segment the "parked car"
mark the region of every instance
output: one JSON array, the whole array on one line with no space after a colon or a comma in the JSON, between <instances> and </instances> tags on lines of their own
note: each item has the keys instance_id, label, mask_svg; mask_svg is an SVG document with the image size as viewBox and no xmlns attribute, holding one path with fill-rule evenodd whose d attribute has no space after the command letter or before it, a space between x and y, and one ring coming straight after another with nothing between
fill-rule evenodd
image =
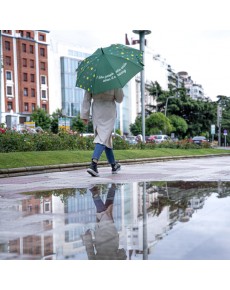
<instances>
[{"instance_id":1,"label":"parked car","mask_svg":"<svg viewBox=\"0 0 230 290\"><path fill-rule=\"evenodd\" d=\"M80 133L80 136L83 137L94 137L94 133Z\"/></svg>"},{"instance_id":2,"label":"parked car","mask_svg":"<svg viewBox=\"0 0 230 290\"><path fill-rule=\"evenodd\" d=\"M207 137L201 136L196 136L192 138L192 142L196 144L201 145L203 143L207 142L209 141L205 138Z\"/></svg>"},{"instance_id":3,"label":"parked car","mask_svg":"<svg viewBox=\"0 0 230 290\"><path fill-rule=\"evenodd\" d=\"M114 138L118 137L117 138L123 139L124 138L120 135L116 133L112 133L112 137Z\"/></svg>"},{"instance_id":4,"label":"parked car","mask_svg":"<svg viewBox=\"0 0 230 290\"><path fill-rule=\"evenodd\" d=\"M128 136L127 135L126 140L129 144L134 145L138 143L138 142L135 136Z\"/></svg>"},{"instance_id":5,"label":"parked car","mask_svg":"<svg viewBox=\"0 0 230 290\"><path fill-rule=\"evenodd\" d=\"M169 141L170 139L171 138L167 135L154 135L155 139L154 140L155 143L157 144L161 143L165 141Z\"/></svg>"},{"instance_id":6,"label":"parked car","mask_svg":"<svg viewBox=\"0 0 230 290\"><path fill-rule=\"evenodd\" d=\"M155 143L155 139L156 139L155 135L151 135L146 138L146 143Z\"/></svg>"}]
</instances>

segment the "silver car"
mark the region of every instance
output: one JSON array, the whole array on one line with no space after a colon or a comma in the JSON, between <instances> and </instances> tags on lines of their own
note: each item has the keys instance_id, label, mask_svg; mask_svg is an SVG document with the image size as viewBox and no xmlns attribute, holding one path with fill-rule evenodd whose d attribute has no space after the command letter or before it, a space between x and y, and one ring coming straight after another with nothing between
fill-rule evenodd
<instances>
[{"instance_id":1,"label":"silver car","mask_svg":"<svg viewBox=\"0 0 230 290\"><path fill-rule=\"evenodd\" d=\"M162 142L170 140L170 137L167 135L154 135L155 139L154 138L155 143L158 143L156 144L161 143L162 143Z\"/></svg>"}]
</instances>

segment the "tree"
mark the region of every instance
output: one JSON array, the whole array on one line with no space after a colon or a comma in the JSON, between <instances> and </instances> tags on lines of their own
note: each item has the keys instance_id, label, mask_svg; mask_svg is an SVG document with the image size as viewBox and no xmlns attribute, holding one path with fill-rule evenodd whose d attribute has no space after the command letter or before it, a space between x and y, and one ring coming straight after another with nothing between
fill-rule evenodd
<instances>
[{"instance_id":1,"label":"tree","mask_svg":"<svg viewBox=\"0 0 230 290\"><path fill-rule=\"evenodd\" d=\"M178 98L171 99L168 105L168 109L167 111L169 116L172 115L176 115L181 117L187 122L188 128L186 134L188 137L192 137L196 135L203 135L209 138L209 134L211 125L216 123L216 118L217 106L216 102L211 102L207 100L199 99L193 99L187 95L185 90L182 88L180 91L180 97Z\"/></svg>"},{"instance_id":2,"label":"tree","mask_svg":"<svg viewBox=\"0 0 230 290\"><path fill-rule=\"evenodd\" d=\"M146 133L147 135L164 134L170 134L173 128L168 118L162 113L152 113L151 115L146 118Z\"/></svg>"},{"instance_id":3,"label":"tree","mask_svg":"<svg viewBox=\"0 0 230 290\"><path fill-rule=\"evenodd\" d=\"M226 139L227 137L227 143L230 143L230 139L229 135L230 131L230 98L226 96L220 95L218 95L217 98L217 104L220 106L222 114L219 117L221 125L221 129L222 133L221 135L223 138L223 131L226 130L227 130L227 134ZM221 143L223 143L222 141Z\"/></svg>"},{"instance_id":4,"label":"tree","mask_svg":"<svg viewBox=\"0 0 230 290\"><path fill-rule=\"evenodd\" d=\"M147 114L148 115L149 115L154 112L163 112L164 110L165 103L167 98L170 94L170 92L168 91L163 90L160 85L156 80L155 82L151 82L151 84L146 87L148 88L146 88L149 93L153 98L156 102L156 106L150 104L146 105L146 109L145 110Z\"/></svg>"},{"instance_id":5,"label":"tree","mask_svg":"<svg viewBox=\"0 0 230 290\"><path fill-rule=\"evenodd\" d=\"M130 124L130 130L133 135L136 136L140 134L142 134L142 118L141 116L137 116L134 123L132 124Z\"/></svg>"},{"instance_id":6,"label":"tree","mask_svg":"<svg viewBox=\"0 0 230 290\"><path fill-rule=\"evenodd\" d=\"M60 109L58 109L52 114L51 119L51 131L56 134L58 133L58 119L62 117L63 117L62 110Z\"/></svg>"},{"instance_id":7,"label":"tree","mask_svg":"<svg viewBox=\"0 0 230 290\"><path fill-rule=\"evenodd\" d=\"M87 132L87 124L86 126L80 117L80 114L79 114L74 118L72 120L72 130L79 132L77 133L82 133Z\"/></svg>"},{"instance_id":8,"label":"tree","mask_svg":"<svg viewBox=\"0 0 230 290\"><path fill-rule=\"evenodd\" d=\"M177 137L179 137L184 138L184 137L186 133L188 128L188 124L186 122L183 118L176 115L171 115L169 118L170 122L172 126L172 132L174 132Z\"/></svg>"},{"instance_id":9,"label":"tree","mask_svg":"<svg viewBox=\"0 0 230 290\"><path fill-rule=\"evenodd\" d=\"M31 120L35 122L35 124L38 128L39 125L43 130L48 130L50 129L51 121L50 117L44 109L40 108L36 108L33 112L31 116Z\"/></svg>"}]
</instances>

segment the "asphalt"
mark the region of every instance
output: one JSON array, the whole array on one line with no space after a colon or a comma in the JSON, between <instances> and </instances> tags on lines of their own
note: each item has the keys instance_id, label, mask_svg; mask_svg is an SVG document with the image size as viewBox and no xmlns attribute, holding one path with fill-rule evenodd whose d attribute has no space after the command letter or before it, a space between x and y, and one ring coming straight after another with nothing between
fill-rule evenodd
<instances>
[{"instance_id":1,"label":"asphalt","mask_svg":"<svg viewBox=\"0 0 230 290\"><path fill-rule=\"evenodd\" d=\"M128 160L121 161L121 170L116 174L111 174L111 168L105 163L101 163L99 167L100 177L92 177L85 171L89 163L81 164L76 164L60 165L41 168L36 167L16 169L1 170L0 187L0 197L8 196L8 198L13 197L19 193L66 188L86 188L96 184L118 183L122 184L132 182L151 181L215 181L219 180L226 181L230 181L230 154L224 155L190 156L185 156L161 158Z\"/></svg>"}]
</instances>

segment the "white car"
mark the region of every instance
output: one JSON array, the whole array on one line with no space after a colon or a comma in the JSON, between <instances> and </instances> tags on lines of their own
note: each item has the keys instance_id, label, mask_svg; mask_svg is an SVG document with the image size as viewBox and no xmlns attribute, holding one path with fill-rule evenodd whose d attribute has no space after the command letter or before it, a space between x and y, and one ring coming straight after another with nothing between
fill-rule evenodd
<instances>
[{"instance_id":1,"label":"white car","mask_svg":"<svg viewBox=\"0 0 230 290\"><path fill-rule=\"evenodd\" d=\"M167 135L154 135L155 139L154 138L154 142L158 144L163 142L166 141L170 140L170 137Z\"/></svg>"},{"instance_id":2,"label":"white car","mask_svg":"<svg viewBox=\"0 0 230 290\"><path fill-rule=\"evenodd\" d=\"M129 144L134 145L138 143L136 137L134 136L129 136L125 138L127 139L126 140Z\"/></svg>"}]
</instances>

